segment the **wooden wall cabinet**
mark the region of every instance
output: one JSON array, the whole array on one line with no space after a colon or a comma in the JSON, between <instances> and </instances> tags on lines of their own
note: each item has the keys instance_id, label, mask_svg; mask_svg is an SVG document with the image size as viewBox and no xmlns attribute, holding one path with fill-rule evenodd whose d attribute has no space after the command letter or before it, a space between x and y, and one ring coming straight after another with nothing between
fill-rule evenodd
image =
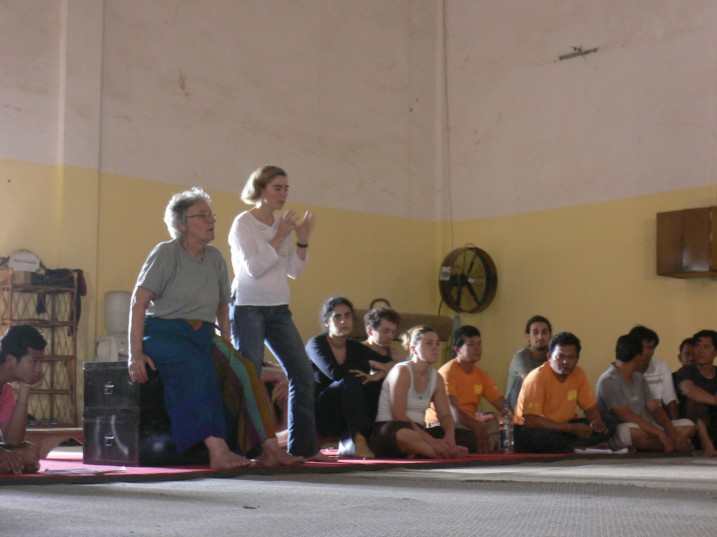
<instances>
[{"instance_id":1,"label":"wooden wall cabinet","mask_svg":"<svg viewBox=\"0 0 717 537\"><path fill-rule=\"evenodd\" d=\"M717 277L717 206L657 213L657 275L680 278Z\"/></svg>"},{"instance_id":2,"label":"wooden wall cabinet","mask_svg":"<svg viewBox=\"0 0 717 537\"><path fill-rule=\"evenodd\" d=\"M46 427L71 427L77 425L76 385L77 335L76 317L77 273L72 273L51 282L34 273L19 273L7 268L0 271L0 333L4 334L11 325L26 324L34 326L43 334L47 342L43 364L44 375L41 385L33 390L29 400L28 411L37 421L29 426Z\"/></svg>"}]
</instances>

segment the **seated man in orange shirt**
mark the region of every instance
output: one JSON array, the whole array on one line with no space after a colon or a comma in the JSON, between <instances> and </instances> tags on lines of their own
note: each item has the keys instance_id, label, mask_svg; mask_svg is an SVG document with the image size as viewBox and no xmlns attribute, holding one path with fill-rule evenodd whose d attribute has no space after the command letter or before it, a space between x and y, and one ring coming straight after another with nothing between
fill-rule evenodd
<instances>
[{"instance_id":1,"label":"seated man in orange shirt","mask_svg":"<svg viewBox=\"0 0 717 537\"><path fill-rule=\"evenodd\" d=\"M551 339L549 346L548 361L530 373L524 381L515 410L515 452L540 453L571 453L574 449L598 445L607 447L607 443L614 431L606 426L599 413L595 396L582 369L578 365L581 346L579 339L572 333L560 332ZM583 411L587 419L578 419L576 412L578 405Z\"/></svg>"},{"instance_id":2,"label":"seated man in orange shirt","mask_svg":"<svg viewBox=\"0 0 717 537\"><path fill-rule=\"evenodd\" d=\"M497 444L498 434L497 421L494 414L481 416L476 413L483 397L499 411L507 402L488 373L478 367L477 362L482 358L482 344L480 331L476 327L465 325L455 330L452 339L452 353L454 358L439 369L439 373L444 380L446 390L456 427L470 429L475 433L479 453L491 452ZM432 404L426 414L426 421L429 426L438 423L438 418Z\"/></svg>"}]
</instances>

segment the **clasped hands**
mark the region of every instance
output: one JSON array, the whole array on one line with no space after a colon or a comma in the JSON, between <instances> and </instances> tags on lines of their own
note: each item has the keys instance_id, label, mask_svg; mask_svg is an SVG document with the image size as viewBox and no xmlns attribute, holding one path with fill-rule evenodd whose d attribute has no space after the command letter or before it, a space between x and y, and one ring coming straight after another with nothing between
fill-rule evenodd
<instances>
[{"instance_id":1,"label":"clasped hands","mask_svg":"<svg viewBox=\"0 0 717 537\"><path fill-rule=\"evenodd\" d=\"M602 420L593 420L590 424L578 423L570 423L570 433L580 438L588 438L594 433L605 433L608 431L607 427Z\"/></svg>"},{"instance_id":2,"label":"clasped hands","mask_svg":"<svg viewBox=\"0 0 717 537\"><path fill-rule=\"evenodd\" d=\"M279 224L279 231L284 237L289 235L293 230L296 234L297 240L299 243L306 244L313 229L314 220L313 219L313 215L310 211L306 211L304 215L303 220L299 223L297 214L293 210L289 210L282 215Z\"/></svg>"}]
</instances>

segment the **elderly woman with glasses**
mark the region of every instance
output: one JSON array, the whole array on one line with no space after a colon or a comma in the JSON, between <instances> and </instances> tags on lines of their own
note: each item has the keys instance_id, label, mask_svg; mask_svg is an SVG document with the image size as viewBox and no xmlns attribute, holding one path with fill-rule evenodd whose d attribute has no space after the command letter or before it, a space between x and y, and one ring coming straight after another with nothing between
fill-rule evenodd
<instances>
[{"instance_id":1,"label":"elderly woman with glasses","mask_svg":"<svg viewBox=\"0 0 717 537\"><path fill-rule=\"evenodd\" d=\"M158 371L164 390L165 400L177 449L182 452L201 442L208 448L211 468L234 468L248 465L251 461L244 456L263 451L263 463L268 466L301 463L301 457L293 457L279 448L266 395L252 364L235 352L229 340L230 330L228 311L230 292L227 266L220 252L208 244L213 240L216 217L210 209L211 198L201 189L193 188L174 195L167 206L164 219L173 240L158 244L149 255L140 272L132 298L130 316L129 374L133 381L141 383L148 381L147 368ZM215 333L217 324L222 336Z\"/></svg>"}]
</instances>

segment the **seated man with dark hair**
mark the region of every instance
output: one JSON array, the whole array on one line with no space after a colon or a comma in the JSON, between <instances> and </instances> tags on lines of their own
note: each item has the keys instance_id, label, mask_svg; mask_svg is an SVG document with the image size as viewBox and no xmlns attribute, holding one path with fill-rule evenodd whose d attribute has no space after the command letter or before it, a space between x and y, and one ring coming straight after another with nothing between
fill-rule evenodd
<instances>
[{"instance_id":1,"label":"seated man with dark hair","mask_svg":"<svg viewBox=\"0 0 717 537\"><path fill-rule=\"evenodd\" d=\"M39 470L39 453L35 446L24 441L26 436L28 401L32 387L42 380L42 361L47 343L38 330L28 325L18 325L10 327L0 342L0 440L0 473L31 473ZM19 390L16 401L10 382L18 382Z\"/></svg>"},{"instance_id":2,"label":"seated man with dark hair","mask_svg":"<svg viewBox=\"0 0 717 537\"><path fill-rule=\"evenodd\" d=\"M597 402L583 370L578 365L581 348L580 340L573 333L561 332L550 339L547 362L530 373L524 380L515 410L515 447L517 452L538 453L571 453L577 448L596 446L606 447L613 432L603 421L597 408ZM576 411L579 406L587 419L578 419Z\"/></svg>"},{"instance_id":3,"label":"seated man with dark hair","mask_svg":"<svg viewBox=\"0 0 717 537\"><path fill-rule=\"evenodd\" d=\"M525 335L528 345L518 350L514 355L509 366L507 387L505 393L510 406L515 407L524 380L531 371L545 363L547 359L548 345L552 335L552 327L550 322L546 317L539 315L534 315L527 322L525 326Z\"/></svg>"},{"instance_id":4,"label":"seated man with dark hair","mask_svg":"<svg viewBox=\"0 0 717 537\"><path fill-rule=\"evenodd\" d=\"M671 420L663 408L661 401L655 397L641 372L650 357L650 353L644 351L644 341L628 334L618 337L615 353L616 361L612 363L609 369L600 376L597 385L598 407L605 422L616 425L617 429L611 441L611 447L618 449L631 447L639 451L663 451L667 453L674 451L692 451L692 445L690 440L695 431L694 423L686 419Z\"/></svg>"},{"instance_id":5,"label":"seated man with dark hair","mask_svg":"<svg viewBox=\"0 0 717 537\"><path fill-rule=\"evenodd\" d=\"M370 310L363 317L367 338L363 343L372 350L383 357L387 357L393 360L391 349L392 341L395 339L400 321L400 316L394 309L387 307L378 307Z\"/></svg>"},{"instance_id":6,"label":"seated man with dark hair","mask_svg":"<svg viewBox=\"0 0 717 537\"><path fill-rule=\"evenodd\" d=\"M497 387L491 376L477 365L482 356L482 344L480 331L475 326L465 325L453 331L451 354L455 357L439 369L439 373L444 380L446 393L453 418L457 428L470 429L476 435L478 452L492 452L498 443L498 421L494 415L477 416L479 405L484 397L495 408L500 411L507 402ZM438 424L439 420L434 406L432 404L426 413L426 422L430 425Z\"/></svg>"},{"instance_id":7,"label":"seated man with dark hair","mask_svg":"<svg viewBox=\"0 0 717 537\"><path fill-rule=\"evenodd\" d=\"M678 371L677 376L679 390L686 396L685 410L684 415L696 423L698 436L706 457L717 457L717 450L715 446L717 442L717 369L714 365L714 361L717 356L717 331L711 330L701 330L694 335L693 363L683 367Z\"/></svg>"},{"instance_id":8,"label":"seated man with dark hair","mask_svg":"<svg viewBox=\"0 0 717 537\"><path fill-rule=\"evenodd\" d=\"M674 389L674 385L668 365L665 361L654 357L655 350L659 343L659 338L655 330L639 325L632 328L627 335L641 343L642 351L641 370L638 370L644 377L652 396L651 398L660 401L671 420L676 420L680 417L677 396Z\"/></svg>"}]
</instances>

